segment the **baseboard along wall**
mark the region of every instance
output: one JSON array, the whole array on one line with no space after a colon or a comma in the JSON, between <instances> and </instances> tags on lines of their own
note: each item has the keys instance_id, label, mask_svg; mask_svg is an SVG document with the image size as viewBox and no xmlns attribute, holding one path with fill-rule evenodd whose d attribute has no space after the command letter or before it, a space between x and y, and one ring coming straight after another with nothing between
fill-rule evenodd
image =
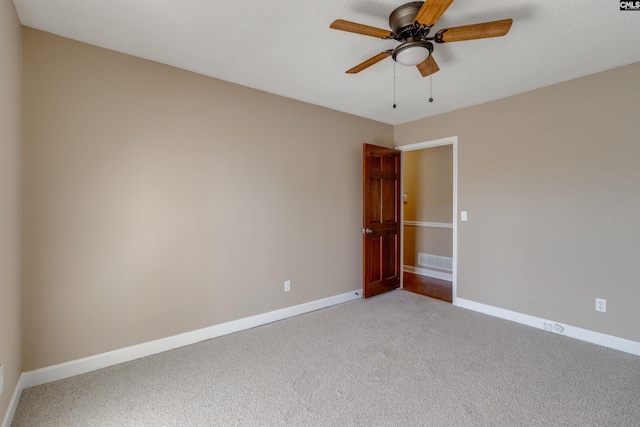
<instances>
[{"instance_id":1,"label":"baseboard along wall","mask_svg":"<svg viewBox=\"0 0 640 427\"><path fill-rule=\"evenodd\" d=\"M318 300L212 326L197 330L116 350L56 365L22 373L13 394L1 427L10 427L23 389L51 382L100 369L185 346L281 320L360 298L362 293L359 289L353 291Z\"/></svg>"},{"instance_id":2,"label":"baseboard along wall","mask_svg":"<svg viewBox=\"0 0 640 427\"><path fill-rule=\"evenodd\" d=\"M403 266L403 271L406 272L428 277L449 281L453 281L453 274L429 269L422 268L406 265Z\"/></svg>"},{"instance_id":3,"label":"baseboard along wall","mask_svg":"<svg viewBox=\"0 0 640 427\"><path fill-rule=\"evenodd\" d=\"M551 332L613 349L640 356L640 342L633 341L597 332L565 324L560 324L552 320L545 319L484 304L464 299L457 297L454 302L456 306L518 323L540 329L545 329L545 323L551 327Z\"/></svg>"},{"instance_id":4,"label":"baseboard along wall","mask_svg":"<svg viewBox=\"0 0 640 427\"><path fill-rule=\"evenodd\" d=\"M22 373L12 396L9 407L4 417L1 427L10 427L23 389L85 373L192 344L259 326L345 302L361 298L361 289L342 294L290 307L221 324L105 353L32 371ZM640 342L633 341L568 325L562 323L562 335L640 356ZM544 325L558 325L557 322L456 297L453 302L456 306L544 330Z\"/></svg>"}]
</instances>

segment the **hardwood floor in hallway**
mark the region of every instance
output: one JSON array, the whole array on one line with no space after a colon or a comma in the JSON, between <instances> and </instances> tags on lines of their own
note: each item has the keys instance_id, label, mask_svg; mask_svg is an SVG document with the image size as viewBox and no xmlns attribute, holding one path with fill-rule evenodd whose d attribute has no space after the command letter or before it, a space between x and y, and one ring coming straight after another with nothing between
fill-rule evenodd
<instances>
[{"instance_id":1,"label":"hardwood floor in hallway","mask_svg":"<svg viewBox=\"0 0 640 427\"><path fill-rule=\"evenodd\" d=\"M452 282L444 280L428 277L406 272L403 272L403 289L412 292L438 299L449 302L452 302Z\"/></svg>"}]
</instances>

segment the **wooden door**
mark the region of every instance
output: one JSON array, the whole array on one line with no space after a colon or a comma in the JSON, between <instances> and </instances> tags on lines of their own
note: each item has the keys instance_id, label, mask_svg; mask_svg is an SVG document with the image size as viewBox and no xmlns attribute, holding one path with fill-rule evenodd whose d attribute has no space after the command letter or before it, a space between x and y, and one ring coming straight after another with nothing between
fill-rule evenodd
<instances>
[{"instance_id":1,"label":"wooden door","mask_svg":"<svg viewBox=\"0 0 640 427\"><path fill-rule=\"evenodd\" d=\"M363 297L367 298L399 287L401 274L400 265L400 190L401 152L391 149L364 144L363 151Z\"/></svg>"}]
</instances>

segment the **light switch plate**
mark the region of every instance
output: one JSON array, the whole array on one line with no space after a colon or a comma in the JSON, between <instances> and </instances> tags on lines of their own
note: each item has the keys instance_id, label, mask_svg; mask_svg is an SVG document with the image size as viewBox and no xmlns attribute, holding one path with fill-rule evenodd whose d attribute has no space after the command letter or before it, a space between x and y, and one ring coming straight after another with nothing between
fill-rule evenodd
<instances>
[{"instance_id":1,"label":"light switch plate","mask_svg":"<svg viewBox=\"0 0 640 427\"><path fill-rule=\"evenodd\" d=\"M461 214L461 221L467 221L467 211L461 211L460 216Z\"/></svg>"}]
</instances>

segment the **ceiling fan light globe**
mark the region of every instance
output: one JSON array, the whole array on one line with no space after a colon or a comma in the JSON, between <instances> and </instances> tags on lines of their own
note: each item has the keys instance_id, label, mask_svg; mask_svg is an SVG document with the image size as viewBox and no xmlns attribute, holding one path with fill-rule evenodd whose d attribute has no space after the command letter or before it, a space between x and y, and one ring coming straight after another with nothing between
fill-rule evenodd
<instances>
[{"instance_id":1,"label":"ceiling fan light globe","mask_svg":"<svg viewBox=\"0 0 640 427\"><path fill-rule=\"evenodd\" d=\"M410 66L414 66L419 64L428 58L430 51L426 47L422 46L413 46L400 51L395 55L395 60L402 65Z\"/></svg>"}]
</instances>

